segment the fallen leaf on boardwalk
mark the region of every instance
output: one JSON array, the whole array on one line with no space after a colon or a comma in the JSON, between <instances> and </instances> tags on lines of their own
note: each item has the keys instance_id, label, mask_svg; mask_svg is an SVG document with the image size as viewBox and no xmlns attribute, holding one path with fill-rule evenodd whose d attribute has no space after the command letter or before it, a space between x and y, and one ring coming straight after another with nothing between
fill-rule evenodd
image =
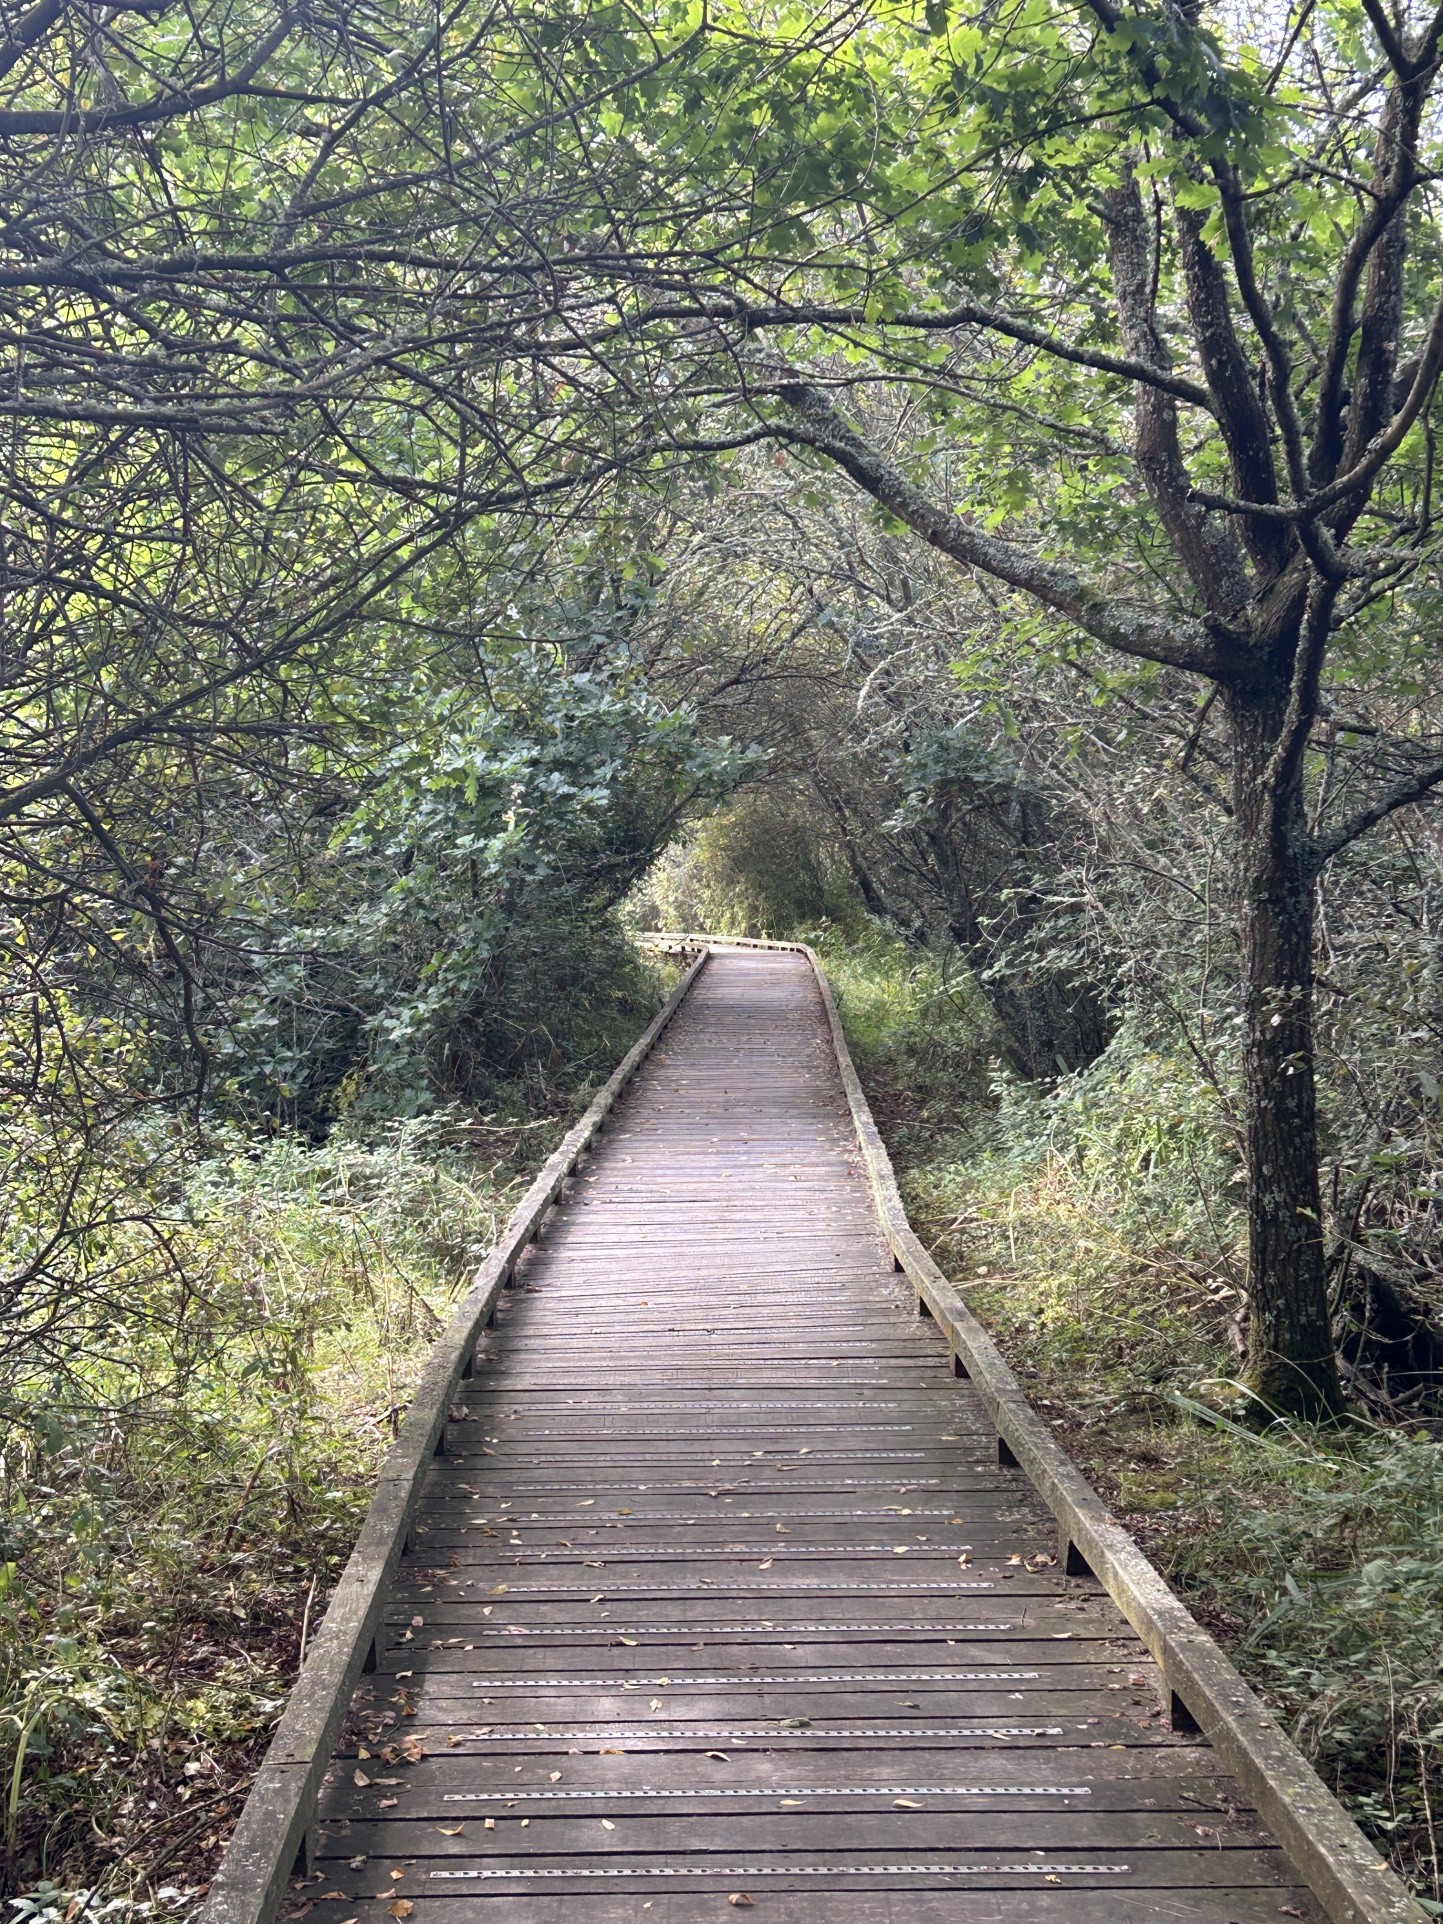
<instances>
[{"instance_id":1,"label":"fallen leaf on boardwalk","mask_svg":"<svg viewBox=\"0 0 1443 1924\"><path fill-rule=\"evenodd\" d=\"M392 1881L399 1881L405 1877L406 1873L405 1868L393 1869L388 1873Z\"/></svg>"},{"instance_id":2,"label":"fallen leaf on boardwalk","mask_svg":"<svg viewBox=\"0 0 1443 1924\"><path fill-rule=\"evenodd\" d=\"M373 1780L365 1773L358 1768L353 1771L353 1783L358 1787L368 1787Z\"/></svg>"},{"instance_id":3,"label":"fallen leaf on boardwalk","mask_svg":"<svg viewBox=\"0 0 1443 1924\"><path fill-rule=\"evenodd\" d=\"M601 1819L602 1827L612 1831L616 1828L615 1823L611 1820L605 1818Z\"/></svg>"},{"instance_id":4,"label":"fallen leaf on boardwalk","mask_svg":"<svg viewBox=\"0 0 1443 1924\"><path fill-rule=\"evenodd\" d=\"M447 1741L448 1747L454 1747L464 1741L464 1734L453 1732L448 1737Z\"/></svg>"},{"instance_id":5,"label":"fallen leaf on boardwalk","mask_svg":"<svg viewBox=\"0 0 1443 1924\"><path fill-rule=\"evenodd\" d=\"M923 1808L917 1801L904 1798L894 1798L893 1807L898 1809L915 1810Z\"/></svg>"},{"instance_id":6,"label":"fallen leaf on boardwalk","mask_svg":"<svg viewBox=\"0 0 1443 1924\"><path fill-rule=\"evenodd\" d=\"M464 1825L459 1825L454 1827L438 1827L438 1834L450 1837L461 1835L464 1829Z\"/></svg>"},{"instance_id":7,"label":"fallen leaf on boardwalk","mask_svg":"<svg viewBox=\"0 0 1443 1924\"><path fill-rule=\"evenodd\" d=\"M957 1559L959 1565L966 1566L970 1561L970 1553L964 1552Z\"/></svg>"},{"instance_id":8,"label":"fallen leaf on boardwalk","mask_svg":"<svg viewBox=\"0 0 1443 1924\"><path fill-rule=\"evenodd\" d=\"M365 1854L359 1854L348 1861L348 1867L354 1870L363 1869L368 1859Z\"/></svg>"},{"instance_id":9,"label":"fallen leaf on boardwalk","mask_svg":"<svg viewBox=\"0 0 1443 1924\"><path fill-rule=\"evenodd\" d=\"M399 1800L394 1797L388 1797L380 1800L378 1808L382 1809L386 1809L395 1807Z\"/></svg>"},{"instance_id":10,"label":"fallen leaf on boardwalk","mask_svg":"<svg viewBox=\"0 0 1443 1924\"><path fill-rule=\"evenodd\" d=\"M388 1905L387 1909L390 1915L398 1919L403 1919L409 1916L414 1908L413 1902L408 1899L400 1898Z\"/></svg>"},{"instance_id":11,"label":"fallen leaf on boardwalk","mask_svg":"<svg viewBox=\"0 0 1443 1924\"><path fill-rule=\"evenodd\" d=\"M529 1826L531 1820L528 1818L522 1818L520 1821L520 1827L525 1828Z\"/></svg>"},{"instance_id":12,"label":"fallen leaf on boardwalk","mask_svg":"<svg viewBox=\"0 0 1443 1924\"><path fill-rule=\"evenodd\" d=\"M789 1798L785 1797L780 1799L780 1807L786 1809L802 1808L804 1800L796 1798Z\"/></svg>"},{"instance_id":13,"label":"fallen leaf on boardwalk","mask_svg":"<svg viewBox=\"0 0 1443 1924\"><path fill-rule=\"evenodd\" d=\"M908 1554L908 1545L895 1545L893 1548L893 1554L900 1555Z\"/></svg>"},{"instance_id":14,"label":"fallen leaf on boardwalk","mask_svg":"<svg viewBox=\"0 0 1443 1924\"><path fill-rule=\"evenodd\" d=\"M759 1569L767 1569L773 1566L774 1559L769 1557L758 1564Z\"/></svg>"},{"instance_id":15,"label":"fallen leaf on boardwalk","mask_svg":"<svg viewBox=\"0 0 1443 1924\"><path fill-rule=\"evenodd\" d=\"M347 1894L338 1890L334 1890L320 1894L319 1901L347 1901Z\"/></svg>"},{"instance_id":16,"label":"fallen leaf on boardwalk","mask_svg":"<svg viewBox=\"0 0 1443 1924\"><path fill-rule=\"evenodd\" d=\"M598 1754L604 1756L609 1755L613 1755L617 1756L626 1754L622 1747L604 1746L599 1749Z\"/></svg>"},{"instance_id":17,"label":"fallen leaf on boardwalk","mask_svg":"<svg viewBox=\"0 0 1443 1924\"><path fill-rule=\"evenodd\" d=\"M1279 1907L1279 1914L1299 1918L1305 1918L1306 1914L1297 1907L1289 1905L1284 1905Z\"/></svg>"},{"instance_id":18,"label":"fallen leaf on boardwalk","mask_svg":"<svg viewBox=\"0 0 1443 1924\"><path fill-rule=\"evenodd\" d=\"M358 1746L357 1751L357 1757L363 1761L370 1759L371 1752L363 1746Z\"/></svg>"},{"instance_id":19,"label":"fallen leaf on boardwalk","mask_svg":"<svg viewBox=\"0 0 1443 1924\"><path fill-rule=\"evenodd\" d=\"M595 1503L595 1499L583 1499L578 1503L577 1507L589 1507Z\"/></svg>"},{"instance_id":20,"label":"fallen leaf on boardwalk","mask_svg":"<svg viewBox=\"0 0 1443 1924\"><path fill-rule=\"evenodd\" d=\"M729 1895L727 1900L729 1905L736 1907L754 1907L752 1898L744 1892L734 1892Z\"/></svg>"},{"instance_id":21,"label":"fallen leaf on boardwalk","mask_svg":"<svg viewBox=\"0 0 1443 1924\"><path fill-rule=\"evenodd\" d=\"M549 1781L553 1783L560 1781L562 1776L561 1771L553 1771L549 1773Z\"/></svg>"},{"instance_id":22,"label":"fallen leaf on boardwalk","mask_svg":"<svg viewBox=\"0 0 1443 1924\"><path fill-rule=\"evenodd\" d=\"M1050 1882L1059 1885L1062 1881L1061 1877L1055 1874L1045 1874L1044 1881Z\"/></svg>"},{"instance_id":23,"label":"fallen leaf on boardwalk","mask_svg":"<svg viewBox=\"0 0 1443 1924\"><path fill-rule=\"evenodd\" d=\"M496 1825L496 1819L489 1817L484 1820L484 1827L488 1830L494 1830Z\"/></svg>"},{"instance_id":24,"label":"fallen leaf on boardwalk","mask_svg":"<svg viewBox=\"0 0 1443 1924\"><path fill-rule=\"evenodd\" d=\"M495 1595L508 1593L510 1585L504 1583L493 1587L491 1594Z\"/></svg>"},{"instance_id":25,"label":"fallen leaf on boardwalk","mask_svg":"<svg viewBox=\"0 0 1443 1924\"><path fill-rule=\"evenodd\" d=\"M620 1643L628 1647L637 1647L638 1639L623 1636L619 1639Z\"/></svg>"},{"instance_id":26,"label":"fallen leaf on boardwalk","mask_svg":"<svg viewBox=\"0 0 1443 1924\"><path fill-rule=\"evenodd\" d=\"M729 1763L729 1759L726 1753L715 1750L706 1752L707 1757L713 1760L725 1763Z\"/></svg>"}]
</instances>

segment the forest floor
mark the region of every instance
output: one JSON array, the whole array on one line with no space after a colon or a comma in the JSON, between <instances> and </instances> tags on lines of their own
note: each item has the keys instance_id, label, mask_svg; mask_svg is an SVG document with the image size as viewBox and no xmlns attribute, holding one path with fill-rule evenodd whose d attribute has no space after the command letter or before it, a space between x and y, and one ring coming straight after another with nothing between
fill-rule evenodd
<instances>
[{"instance_id":1,"label":"forest floor","mask_svg":"<svg viewBox=\"0 0 1443 1924\"><path fill-rule=\"evenodd\" d=\"M1125 1037L1077 1087L1046 1100L1019 1089L975 1053L976 1009L886 943L833 942L821 939L851 1045L919 1235L1001 1346L1040 1413L1129 1530L1280 1716L1311 1761L1432 1912L1443 1916L1443 1421L1367 1422L1333 1433L1280 1425L1261 1436L1236 1424L1241 1224L1228 1196L1228 1158L1188 1067Z\"/></svg>"}]
</instances>

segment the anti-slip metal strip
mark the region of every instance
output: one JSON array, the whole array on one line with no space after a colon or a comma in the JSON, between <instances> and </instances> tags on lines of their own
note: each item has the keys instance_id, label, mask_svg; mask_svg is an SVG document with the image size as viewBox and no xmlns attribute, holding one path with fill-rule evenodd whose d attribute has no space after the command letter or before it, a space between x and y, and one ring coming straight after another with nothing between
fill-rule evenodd
<instances>
[{"instance_id":1,"label":"anti-slip metal strip","mask_svg":"<svg viewBox=\"0 0 1443 1924\"><path fill-rule=\"evenodd\" d=\"M1132 1870L1129 1864L1020 1863L971 1865L943 1864L760 1866L651 1866L470 1868L429 1871L428 1879L450 1881L639 1878L710 1877L729 1879L753 1879L766 1877L993 1876L1044 1875L1050 1877L1124 1875Z\"/></svg>"},{"instance_id":2,"label":"anti-slip metal strip","mask_svg":"<svg viewBox=\"0 0 1443 1924\"><path fill-rule=\"evenodd\" d=\"M1040 1679L1044 1673L1037 1670L988 1670L974 1671L849 1673L843 1672L805 1672L757 1675L746 1673L715 1675L576 1677L486 1677L470 1679L471 1687L478 1690L616 1687L691 1688L707 1686L751 1687L762 1685L845 1683L869 1683L898 1684L932 1681L954 1683L975 1681L1008 1682Z\"/></svg>"},{"instance_id":3,"label":"anti-slip metal strip","mask_svg":"<svg viewBox=\"0 0 1443 1924\"><path fill-rule=\"evenodd\" d=\"M921 1796L1045 1796L1082 1797L1092 1794L1089 1786L991 1786L955 1785L935 1786L869 1785L842 1787L789 1786L775 1787L682 1787L527 1791L461 1792L444 1793L441 1801L472 1803L554 1802L673 1799L748 1798L908 1797Z\"/></svg>"}]
</instances>

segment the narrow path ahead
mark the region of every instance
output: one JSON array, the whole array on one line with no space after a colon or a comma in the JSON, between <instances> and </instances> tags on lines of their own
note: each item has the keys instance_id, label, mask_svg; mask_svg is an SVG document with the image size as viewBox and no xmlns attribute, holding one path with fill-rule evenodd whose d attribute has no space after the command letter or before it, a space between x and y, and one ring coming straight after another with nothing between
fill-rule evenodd
<instances>
[{"instance_id":1,"label":"narrow path ahead","mask_svg":"<svg viewBox=\"0 0 1443 1924\"><path fill-rule=\"evenodd\" d=\"M391 1604L381 1666L361 1688L323 1800L319 1872L292 1904L319 1922L686 1924L746 1908L781 1924L1266 1924L1319 1914L1199 1740L1170 1732L1154 1665L1095 1583L1057 1570L1055 1526L1018 1471L998 1468L996 1438L880 1242L813 976L803 956L735 952L714 957L526 1262L436 1464Z\"/></svg>"}]
</instances>

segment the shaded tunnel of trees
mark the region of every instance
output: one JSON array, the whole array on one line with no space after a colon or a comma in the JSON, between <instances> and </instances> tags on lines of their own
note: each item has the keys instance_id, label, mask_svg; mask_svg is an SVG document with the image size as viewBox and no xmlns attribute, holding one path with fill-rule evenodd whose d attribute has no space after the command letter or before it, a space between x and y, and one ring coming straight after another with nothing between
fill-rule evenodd
<instances>
[{"instance_id":1,"label":"shaded tunnel of trees","mask_svg":"<svg viewBox=\"0 0 1443 1924\"><path fill-rule=\"evenodd\" d=\"M225 1333L187 1240L190 1184L217 1152L528 1103L557 1106L602 1070L654 991L626 929L661 913L770 933L879 930L948 981L995 1084L1062 1092L1129 1050L1185 1059L1209 1094L1237 1277L1244 1415L1432 1420L1443 1380L1439 1149L1442 722L1436 440L1443 329L1437 189L1443 15L1406 0L1225 10L1180 3L757 6L228 0L34 0L0 35L0 1158L0 1362L16 1466L35 1465L75 1413L145 1401L159 1330L182 1332L160 1375L172 1388Z\"/></svg>"}]
</instances>

